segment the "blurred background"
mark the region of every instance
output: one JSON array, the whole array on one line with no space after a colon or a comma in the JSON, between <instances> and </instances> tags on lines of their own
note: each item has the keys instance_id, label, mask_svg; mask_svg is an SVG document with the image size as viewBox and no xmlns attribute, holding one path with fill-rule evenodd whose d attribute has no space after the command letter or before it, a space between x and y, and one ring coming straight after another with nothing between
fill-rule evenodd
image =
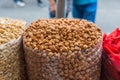
<instances>
[{"instance_id":1,"label":"blurred background","mask_svg":"<svg viewBox=\"0 0 120 80\"><path fill-rule=\"evenodd\" d=\"M22 5L14 4L16 3L12 0L0 0L0 17L8 17L12 18L17 19L25 20L28 24L35 20L39 19L40 18L49 18L49 4L48 0L42 0L42 5L37 2L37 0L24 0L24 3L26 4L20 4ZM119 3L120 5L120 0L98 0L98 6L96 20L96 24L101 28L103 32L108 33L109 33L115 29L116 27L120 27L120 7ZM72 14L71 11L68 17L68 18L72 18Z\"/></svg>"}]
</instances>

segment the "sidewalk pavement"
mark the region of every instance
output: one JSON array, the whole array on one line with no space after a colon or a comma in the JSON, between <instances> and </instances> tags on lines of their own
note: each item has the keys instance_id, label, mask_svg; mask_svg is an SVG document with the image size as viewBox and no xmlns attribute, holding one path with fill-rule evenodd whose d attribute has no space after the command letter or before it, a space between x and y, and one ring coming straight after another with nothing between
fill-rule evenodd
<instances>
[{"instance_id":1,"label":"sidewalk pavement","mask_svg":"<svg viewBox=\"0 0 120 80\"><path fill-rule=\"evenodd\" d=\"M49 13L48 8L49 10L49 5L48 0L43 0L46 5L47 6L43 7L42 8L37 5L37 0L24 0L26 4L26 6L22 8L18 7L14 4L13 0L1 0L0 3L0 17L8 17L17 19L21 19L27 21L28 24L35 20L39 19L40 18L49 18ZM99 0L98 3L98 8L97 12L96 23L102 30L104 32L108 33L115 29L116 27L120 27L120 5L119 7L120 0ZM70 18L72 17L71 14L71 12L69 16Z\"/></svg>"}]
</instances>

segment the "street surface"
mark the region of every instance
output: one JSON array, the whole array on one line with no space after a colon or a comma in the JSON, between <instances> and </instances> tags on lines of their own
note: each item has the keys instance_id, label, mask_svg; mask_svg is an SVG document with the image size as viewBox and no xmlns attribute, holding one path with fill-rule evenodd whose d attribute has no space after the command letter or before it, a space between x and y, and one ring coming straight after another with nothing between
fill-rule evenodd
<instances>
[{"instance_id":1,"label":"street surface","mask_svg":"<svg viewBox=\"0 0 120 80\"><path fill-rule=\"evenodd\" d=\"M0 0L0 17L8 17L17 19L21 19L27 21L28 25L31 22L40 18L49 18L49 10L48 12L49 5L48 0L43 0L45 5L47 6L43 7L39 7L37 4L37 0L24 0L26 4L26 6L22 8L15 5L13 1L14 0ZM103 32L108 33L109 33L117 27L120 27L120 0L99 0L98 5L97 15L96 20L96 24L101 28ZM72 18L72 16L70 12L69 18Z\"/></svg>"}]
</instances>

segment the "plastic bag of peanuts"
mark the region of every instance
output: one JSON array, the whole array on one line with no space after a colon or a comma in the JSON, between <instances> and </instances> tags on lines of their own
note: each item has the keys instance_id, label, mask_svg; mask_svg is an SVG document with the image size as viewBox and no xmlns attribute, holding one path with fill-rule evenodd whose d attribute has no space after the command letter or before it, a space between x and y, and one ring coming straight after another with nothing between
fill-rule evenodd
<instances>
[{"instance_id":1,"label":"plastic bag of peanuts","mask_svg":"<svg viewBox=\"0 0 120 80\"><path fill-rule=\"evenodd\" d=\"M66 19L60 18L62 19L41 19L31 23L28 29L27 28L25 32L23 35L23 43L25 52L25 56L26 64L27 68L28 80L98 80L100 79L101 63L101 47L102 33L100 29L94 24L85 20L73 19Z\"/></svg>"},{"instance_id":2,"label":"plastic bag of peanuts","mask_svg":"<svg viewBox=\"0 0 120 80\"><path fill-rule=\"evenodd\" d=\"M25 80L25 64L22 46L22 34L26 25L26 22L18 20L16 20L8 18L0 18L0 80Z\"/></svg>"}]
</instances>

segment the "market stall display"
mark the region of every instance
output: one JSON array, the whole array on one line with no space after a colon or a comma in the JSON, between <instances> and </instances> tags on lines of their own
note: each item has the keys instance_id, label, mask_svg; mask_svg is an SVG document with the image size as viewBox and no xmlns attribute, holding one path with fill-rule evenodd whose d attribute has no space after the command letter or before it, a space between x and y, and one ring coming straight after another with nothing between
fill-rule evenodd
<instances>
[{"instance_id":1,"label":"market stall display","mask_svg":"<svg viewBox=\"0 0 120 80\"><path fill-rule=\"evenodd\" d=\"M101 76L102 74L101 80L120 80L120 31L118 27L117 29L113 31L113 32L108 35L106 34L104 34L103 41L103 47L102 62L102 71Z\"/></svg>"},{"instance_id":2,"label":"market stall display","mask_svg":"<svg viewBox=\"0 0 120 80\"><path fill-rule=\"evenodd\" d=\"M93 23L89 22L85 20L73 19L66 19L60 18L62 19L41 19L31 23L28 29L27 28L23 35L23 42L25 53L25 58L27 67L28 79L31 80L40 80L38 79L45 80L98 80L100 79L101 63L101 46L102 34L100 29Z\"/></svg>"},{"instance_id":3,"label":"market stall display","mask_svg":"<svg viewBox=\"0 0 120 80\"><path fill-rule=\"evenodd\" d=\"M25 80L25 69L24 62L23 49L21 48L22 44L21 45L22 41L22 36L21 36L24 30L26 23L26 22L18 20L11 19L7 18L0 18L0 80Z\"/></svg>"}]
</instances>

